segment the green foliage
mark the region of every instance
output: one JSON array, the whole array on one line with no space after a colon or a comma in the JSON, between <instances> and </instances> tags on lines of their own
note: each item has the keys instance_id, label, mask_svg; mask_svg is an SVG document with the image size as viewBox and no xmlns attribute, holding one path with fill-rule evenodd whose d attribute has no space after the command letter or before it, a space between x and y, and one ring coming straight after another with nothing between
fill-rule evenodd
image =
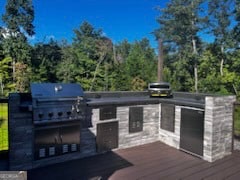
<instances>
[{"instance_id":1,"label":"green foliage","mask_svg":"<svg viewBox=\"0 0 240 180\"><path fill-rule=\"evenodd\" d=\"M240 1L238 0L237 0L235 6L234 15L235 13L235 19L237 23L236 23L235 27L234 27L232 32L236 45L239 46L240 42Z\"/></svg>"},{"instance_id":2,"label":"green foliage","mask_svg":"<svg viewBox=\"0 0 240 180\"><path fill-rule=\"evenodd\" d=\"M0 35L0 80L1 94L6 95L14 89L23 92L27 91L30 81L39 82L63 82L80 83L83 87L85 91L115 91L119 90L124 91L135 91L146 90L148 82L153 82L157 80L157 56L155 51L146 38L131 43L125 40L114 45L111 40L103 34L102 30L94 27L87 21L83 22L78 28L73 30L75 35L72 43L61 43L51 40L47 42L30 45L27 41L26 35L34 35L33 19L34 17L34 12L31 0L7 0L6 12L3 16L3 20L7 27L0 29L4 33ZM156 39L162 38L164 42L164 80L170 82L174 90L192 92L198 90L199 92L227 94L232 93L239 94L240 80L239 21L239 2L236 1L234 16L236 20L236 25L231 23L233 15L229 9L231 0L210 1L198 0L194 1L188 0L170 0L166 7L160 10L160 15L158 21L160 28L154 31ZM203 43L202 38L206 30L211 30L211 35L215 37L215 43ZM201 9L203 3L208 7L209 11L204 14ZM207 22L205 15L210 17Z\"/></svg>"},{"instance_id":3,"label":"green foliage","mask_svg":"<svg viewBox=\"0 0 240 180\"><path fill-rule=\"evenodd\" d=\"M31 47L27 42L26 38L21 34L19 34L16 36L4 38L2 42L3 54L6 57L11 57L14 62L21 62L29 64L30 63L31 55Z\"/></svg>"},{"instance_id":4,"label":"green foliage","mask_svg":"<svg viewBox=\"0 0 240 180\"><path fill-rule=\"evenodd\" d=\"M12 84L11 81L11 65L12 59L10 57L6 57L8 58L5 58L1 60L0 61L0 97L3 96L7 96L9 92L12 92L15 86L15 84Z\"/></svg>"},{"instance_id":5,"label":"green foliage","mask_svg":"<svg viewBox=\"0 0 240 180\"><path fill-rule=\"evenodd\" d=\"M155 55L153 50L150 46L149 41L146 39L142 39L141 41L137 42L134 43L131 48L128 56L125 62L124 63L124 73L129 76L126 79L126 83L128 87L132 90L137 89L131 84L136 81L134 80L141 79L142 82L143 80L142 84L145 84L145 87L140 88L143 90L147 88L147 84L150 82L154 81L156 78L157 71L156 67L157 63Z\"/></svg>"},{"instance_id":6,"label":"green foliage","mask_svg":"<svg viewBox=\"0 0 240 180\"><path fill-rule=\"evenodd\" d=\"M110 51L112 50L111 41L107 38L102 35L101 30L95 30L93 26L87 22L83 22L79 29L74 29L75 37L72 46L63 47L63 53L62 62L59 64L57 72L60 81L69 82L77 82L82 84L84 90L99 90L104 89L105 84L104 80L105 66L104 64L112 60L111 58Z\"/></svg>"},{"instance_id":7,"label":"green foliage","mask_svg":"<svg viewBox=\"0 0 240 180\"><path fill-rule=\"evenodd\" d=\"M167 5L167 7L163 9L159 9L161 14L157 20L160 26L160 29L155 30L155 34L156 38L161 38L165 41L173 43L170 45L177 45L180 50L186 49L191 47L192 39L196 37L199 31L203 26L202 22L203 23L205 19L204 17L200 17L200 6L202 2L202 0L191 1L192 0L171 0Z\"/></svg>"},{"instance_id":8,"label":"green foliage","mask_svg":"<svg viewBox=\"0 0 240 180\"><path fill-rule=\"evenodd\" d=\"M210 23L211 33L214 34L216 43L221 45L222 44L226 45L232 42L230 28L231 24L231 20L230 19L232 15L232 8L231 10L233 0L212 0L210 1L209 2L209 7Z\"/></svg>"},{"instance_id":9,"label":"green foliage","mask_svg":"<svg viewBox=\"0 0 240 180\"><path fill-rule=\"evenodd\" d=\"M20 68L22 71L22 68L16 66L17 63L22 64L30 65L31 53L31 46L28 44L26 36L30 36L34 35L34 28L33 24L34 16L34 9L32 4L32 0L7 0L6 8L5 14L2 15L2 19L6 26L6 28L2 28L1 31L3 37L1 42L2 48L2 55L5 57L11 57L12 61L12 86L16 83L16 90L25 91L28 89L21 89L23 88L27 88L29 82L26 77L18 77L24 73L17 74L17 68ZM31 71L29 67L29 71Z\"/></svg>"},{"instance_id":10,"label":"green foliage","mask_svg":"<svg viewBox=\"0 0 240 180\"><path fill-rule=\"evenodd\" d=\"M33 75L31 80L35 82L56 82L58 78L56 77L57 65L61 62L62 54L62 50L60 46L57 42L51 40L47 43L41 43L35 44L32 50L32 56L31 60Z\"/></svg>"},{"instance_id":11,"label":"green foliage","mask_svg":"<svg viewBox=\"0 0 240 180\"><path fill-rule=\"evenodd\" d=\"M233 116L234 120L234 135L240 136L240 105L236 105L234 109L234 118Z\"/></svg>"},{"instance_id":12,"label":"green foliage","mask_svg":"<svg viewBox=\"0 0 240 180\"><path fill-rule=\"evenodd\" d=\"M57 70L57 76L60 81L65 82L69 82L73 83L76 82L81 83L82 86L84 90L88 90L90 87L91 77L92 79L95 63L92 59L89 58L83 53L79 50L72 47L65 47L63 50L63 58L62 62L58 65Z\"/></svg>"},{"instance_id":13,"label":"green foliage","mask_svg":"<svg viewBox=\"0 0 240 180\"><path fill-rule=\"evenodd\" d=\"M30 84L31 70L28 66L27 64L22 63L18 62L17 64L16 62L16 91L21 92L25 92L29 91Z\"/></svg>"},{"instance_id":14,"label":"green foliage","mask_svg":"<svg viewBox=\"0 0 240 180\"><path fill-rule=\"evenodd\" d=\"M160 9L160 15L157 20L160 26L154 33L157 39L161 38L165 45L169 46L171 50L176 50L172 53L177 53L178 61L181 61L182 65L177 63L175 65L177 69L173 74L175 78L173 81L173 87L175 87L179 90L198 91L198 81L197 70L199 54L202 47L200 46L202 45L201 40L199 36L199 32L206 26L206 18L202 17L201 6L204 0L198 0L194 1L190 0L171 0L164 9ZM187 69L182 69L183 73L179 70L186 67ZM188 63L188 67L184 66Z\"/></svg>"},{"instance_id":15,"label":"green foliage","mask_svg":"<svg viewBox=\"0 0 240 180\"><path fill-rule=\"evenodd\" d=\"M22 34L23 33L26 33L31 36L35 34L34 29L33 23L34 17L34 10L32 2L32 0L7 0L7 3L5 8L6 10L6 12L2 17L3 22L5 23L10 33L18 33L22 31L23 30Z\"/></svg>"}]
</instances>

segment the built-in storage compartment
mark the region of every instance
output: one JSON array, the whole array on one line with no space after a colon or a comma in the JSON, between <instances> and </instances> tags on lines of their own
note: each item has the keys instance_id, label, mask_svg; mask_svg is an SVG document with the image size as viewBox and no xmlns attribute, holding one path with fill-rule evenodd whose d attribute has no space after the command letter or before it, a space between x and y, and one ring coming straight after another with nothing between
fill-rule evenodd
<instances>
[{"instance_id":1,"label":"built-in storage compartment","mask_svg":"<svg viewBox=\"0 0 240 180\"><path fill-rule=\"evenodd\" d=\"M180 136L180 149L199 156L203 156L203 147L204 129L204 111L202 110L189 109L185 108L181 108L181 117Z\"/></svg>"},{"instance_id":2,"label":"built-in storage compartment","mask_svg":"<svg viewBox=\"0 0 240 180\"><path fill-rule=\"evenodd\" d=\"M99 113L100 111L100 120L103 120L116 119L116 110L117 112L116 108L117 109L115 105L115 107L113 106L108 106L104 107L101 107Z\"/></svg>"},{"instance_id":3,"label":"built-in storage compartment","mask_svg":"<svg viewBox=\"0 0 240 180\"><path fill-rule=\"evenodd\" d=\"M139 132L143 131L143 107L129 107L129 133L132 133Z\"/></svg>"},{"instance_id":4,"label":"built-in storage compartment","mask_svg":"<svg viewBox=\"0 0 240 180\"><path fill-rule=\"evenodd\" d=\"M113 121L115 122L111 122L101 123L97 124L97 135L96 140L97 148L97 152L101 152L108 151L112 149L118 148L119 125L118 121Z\"/></svg>"},{"instance_id":5,"label":"built-in storage compartment","mask_svg":"<svg viewBox=\"0 0 240 180\"><path fill-rule=\"evenodd\" d=\"M163 103L162 105L161 103L161 129L168 130L166 131L174 132L175 128L175 105L171 104L167 104Z\"/></svg>"},{"instance_id":6,"label":"built-in storage compartment","mask_svg":"<svg viewBox=\"0 0 240 180\"><path fill-rule=\"evenodd\" d=\"M50 157L55 156L62 155L68 153L75 152L80 150L80 123L79 121L77 122L67 123L61 124L63 123L47 124L49 125L43 124L38 124L35 128L34 149L34 159L36 160Z\"/></svg>"}]
</instances>

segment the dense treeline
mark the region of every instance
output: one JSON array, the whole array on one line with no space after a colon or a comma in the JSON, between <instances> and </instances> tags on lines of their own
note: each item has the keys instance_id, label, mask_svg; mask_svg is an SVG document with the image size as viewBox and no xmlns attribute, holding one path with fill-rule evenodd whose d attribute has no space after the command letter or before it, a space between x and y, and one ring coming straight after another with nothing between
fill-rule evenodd
<instances>
[{"instance_id":1,"label":"dense treeline","mask_svg":"<svg viewBox=\"0 0 240 180\"><path fill-rule=\"evenodd\" d=\"M151 46L148 39L144 38L135 42L131 43L127 40L114 44L109 37L105 36L101 29L96 28L89 22L82 22L78 28L74 29L74 36L72 42L49 40L51 41L38 43L33 45L29 44L27 38L35 34L33 25L34 13L34 9L31 0L16 1L14 0L7 0L6 11L1 17L6 27L1 27L0 42L0 94L5 95L13 91L18 91L23 92L28 90L30 82L65 82L80 83L86 91L146 90L148 82L157 81L157 55L155 50ZM174 90L183 91L218 93L233 93L237 94L240 89L240 33L239 25L240 19L240 4L239 0L214 0L210 1L202 0L170 0L166 7L162 9L158 9L159 13L157 21L159 24L159 29L153 30L153 35L158 39L163 40L164 52L164 80L169 81L172 85ZM211 37L212 41L206 39Z\"/></svg>"}]
</instances>

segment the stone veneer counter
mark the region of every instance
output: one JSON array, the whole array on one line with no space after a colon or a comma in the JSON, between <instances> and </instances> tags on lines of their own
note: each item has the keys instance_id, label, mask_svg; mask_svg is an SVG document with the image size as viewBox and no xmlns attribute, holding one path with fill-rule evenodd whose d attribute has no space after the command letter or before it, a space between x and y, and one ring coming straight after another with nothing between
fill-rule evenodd
<instances>
[{"instance_id":1,"label":"stone veneer counter","mask_svg":"<svg viewBox=\"0 0 240 180\"><path fill-rule=\"evenodd\" d=\"M116 107L116 118L108 120L109 121L115 121L119 122L119 146L116 148L125 148L152 142L158 140L176 148L198 156L210 162L220 159L227 155L231 154L232 150L232 135L233 119L232 121L233 103L237 97L233 96L222 96L207 94L199 94L176 92L172 98L150 98L147 92L126 92L126 95L122 92L117 92L105 93L98 92L96 93L86 93L88 100L87 104L92 110L92 120L95 126L99 123L105 123L106 121L102 121L99 116L101 109L105 107ZM129 126L131 113L130 109L136 107L143 107L143 130L135 133L129 133ZM193 118L202 118L202 123L199 128L202 128L202 145L198 145L200 140L188 142L188 139L192 139L185 131L188 127L184 127L184 121L188 123L195 120L197 125L193 125L194 131L198 131L196 126L200 124ZM191 144L197 147L189 147L185 144ZM202 148L199 156L199 150L195 148ZM96 135L96 131L94 129L92 133ZM169 112L174 115L165 115ZM194 137L196 132L191 132ZM190 151L195 149L196 153ZM182 136L186 133L185 137ZM184 118L188 118L185 121ZM199 116L198 114L203 114Z\"/></svg>"}]
</instances>

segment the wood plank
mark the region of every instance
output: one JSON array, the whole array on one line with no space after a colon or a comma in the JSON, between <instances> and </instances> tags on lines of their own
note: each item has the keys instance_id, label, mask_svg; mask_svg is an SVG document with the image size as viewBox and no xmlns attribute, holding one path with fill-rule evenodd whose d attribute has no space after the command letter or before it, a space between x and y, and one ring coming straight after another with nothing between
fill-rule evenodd
<instances>
[{"instance_id":1,"label":"wood plank","mask_svg":"<svg viewBox=\"0 0 240 180\"><path fill-rule=\"evenodd\" d=\"M169 180L174 179L205 179L209 180L220 179L227 179L231 180L240 179L240 151L234 151L233 154L226 157L213 163L210 163L169 146L166 145L160 142L157 142L148 144L125 149L118 150L109 152L99 155L81 159L57 164L35 169L28 171L28 178L30 179L38 180L43 179L43 174L45 180L56 179L60 180L69 179L112 179L116 180L129 179L145 179L149 180L153 179L165 179Z\"/></svg>"},{"instance_id":2,"label":"wood plank","mask_svg":"<svg viewBox=\"0 0 240 180\"><path fill-rule=\"evenodd\" d=\"M184 168L186 169L182 169L180 168L189 165L183 165L185 164L184 162L181 166L175 167L176 169L177 170L171 169L170 168L168 172L165 172L166 174L159 173L159 176L157 174L152 176L155 177L153 178L157 177L161 177L161 179L176 179L180 178L184 179L188 176L193 174L196 173L200 172L200 170L205 169L207 169L211 167L211 163L209 163L201 159L196 158L196 160L198 160L195 165ZM221 161L217 162L221 164ZM228 158L230 159L231 157L229 156ZM181 169L181 170L178 171L178 169ZM225 159L224 162L226 161Z\"/></svg>"},{"instance_id":3,"label":"wood plank","mask_svg":"<svg viewBox=\"0 0 240 180\"><path fill-rule=\"evenodd\" d=\"M156 172L165 171L172 167L183 165L181 164L195 159L189 155L185 156L182 153L180 156L180 153L177 157L177 155L173 156L169 155L160 161L157 159L153 161L146 163L139 164L135 164L135 165L126 169L120 170L113 174L110 179L137 179L142 177Z\"/></svg>"},{"instance_id":4,"label":"wood plank","mask_svg":"<svg viewBox=\"0 0 240 180\"><path fill-rule=\"evenodd\" d=\"M237 173L240 172L240 164L238 165L234 164L234 165L230 167L220 171L219 172L206 177L203 179L210 180L214 180L225 179L230 176L232 176L232 175ZM240 179L240 175L238 178Z\"/></svg>"},{"instance_id":5,"label":"wood plank","mask_svg":"<svg viewBox=\"0 0 240 180\"><path fill-rule=\"evenodd\" d=\"M152 180L157 179L161 178L159 179L168 179L167 177L173 174L176 175L180 173L186 169L190 168L194 166L194 167L197 166L202 165L206 162L201 161L197 161L194 160L190 161L182 162L182 164L181 165L175 164L177 165L172 167L168 169L167 169L164 171L157 171L151 174L146 175L139 179L147 179Z\"/></svg>"},{"instance_id":6,"label":"wood plank","mask_svg":"<svg viewBox=\"0 0 240 180\"><path fill-rule=\"evenodd\" d=\"M226 178L226 180L239 180L240 178L240 172L236 172L238 173L233 174Z\"/></svg>"},{"instance_id":7,"label":"wood plank","mask_svg":"<svg viewBox=\"0 0 240 180\"><path fill-rule=\"evenodd\" d=\"M231 168L236 165L236 161L233 161L236 159L232 156L231 155L229 159L224 158L218 162L212 163L208 163L205 167L200 167L198 171L199 172L192 171L192 175L188 176L187 175L181 176L183 178L187 180L194 179L202 179L211 175L216 174L217 174L227 168ZM186 176L188 177L185 177Z\"/></svg>"}]
</instances>

